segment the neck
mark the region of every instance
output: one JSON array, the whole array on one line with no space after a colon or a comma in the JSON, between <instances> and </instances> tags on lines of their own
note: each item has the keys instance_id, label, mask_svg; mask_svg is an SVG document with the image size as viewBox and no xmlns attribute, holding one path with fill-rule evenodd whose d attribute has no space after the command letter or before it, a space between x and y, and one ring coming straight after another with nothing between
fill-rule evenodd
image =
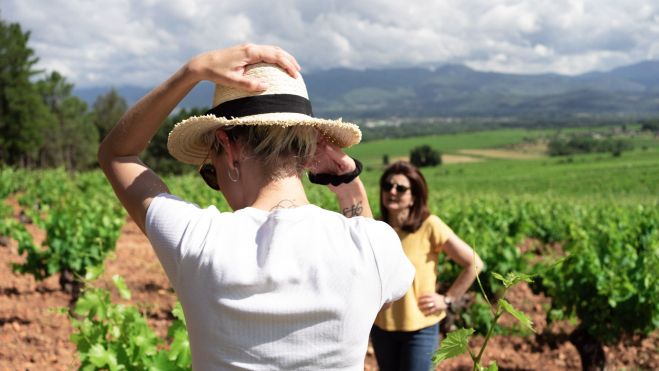
<instances>
[{"instance_id":1,"label":"neck","mask_svg":"<svg viewBox=\"0 0 659 371\"><path fill-rule=\"evenodd\" d=\"M407 220L409 216L409 208L404 208L406 209L397 210L393 211L389 210L389 221L388 221L391 226L396 229L400 228Z\"/></svg>"},{"instance_id":2,"label":"neck","mask_svg":"<svg viewBox=\"0 0 659 371\"><path fill-rule=\"evenodd\" d=\"M259 188L256 192L254 200L251 204L252 207L264 210L271 211L277 209L298 207L309 204L300 178L295 175L271 181Z\"/></svg>"},{"instance_id":3,"label":"neck","mask_svg":"<svg viewBox=\"0 0 659 371\"><path fill-rule=\"evenodd\" d=\"M246 207L252 207L268 211L278 208L287 208L305 205L309 203L306 196L301 180L297 174L293 172L285 176L273 180L267 176L260 162L252 158L248 158L243 160L240 164L240 180L236 183L231 183L230 187L225 194L230 202L232 209L237 210Z\"/></svg>"}]
</instances>

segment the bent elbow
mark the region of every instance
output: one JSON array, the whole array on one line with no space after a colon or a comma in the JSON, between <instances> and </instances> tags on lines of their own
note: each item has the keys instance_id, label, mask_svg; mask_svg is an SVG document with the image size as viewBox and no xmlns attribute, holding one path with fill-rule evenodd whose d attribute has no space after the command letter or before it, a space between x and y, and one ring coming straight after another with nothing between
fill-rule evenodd
<instances>
[{"instance_id":1,"label":"bent elbow","mask_svg":"<svg viewBox=\"0 0 659 371\"><path fill-rule=\"evenodd\" d=\"M97 155L97 160L101 169L105 169L105 168L109 162L109 155L106 147L102 141L98 148Z\"/></svg>"},{"instance_id":2,"label":"bent elbow","mask_svg":"<svg viewBox=\"0 0 659 371\"><path fill-rule=\"evenodd\" d=\"M484 264L480 257L476 254L473 264L473 268L474 270L476 275L477 275L483 270Z\"/></svg>"}]
</instances>

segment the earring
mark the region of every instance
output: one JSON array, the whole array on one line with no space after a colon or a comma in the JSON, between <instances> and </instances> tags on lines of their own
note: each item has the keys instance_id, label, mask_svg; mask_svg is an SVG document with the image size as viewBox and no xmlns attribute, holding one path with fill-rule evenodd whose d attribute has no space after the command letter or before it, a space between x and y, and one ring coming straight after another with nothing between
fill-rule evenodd
<instances>
[{"instance_id":1,"label":"earring","mask_svg":"<svg viewBox=\"0 0 659 371\"><path fill-rule=\"evenodd\" d=\"M238 181L240 178L240 173L238 167L238 162L236 161L234 161L233 165L234 165L233 169L235 170L235 176L232 176L231 172L231 168L228 168L227 173L227 174L229 178L232 182L238 182Z\"/></svg>"}]
</instances>

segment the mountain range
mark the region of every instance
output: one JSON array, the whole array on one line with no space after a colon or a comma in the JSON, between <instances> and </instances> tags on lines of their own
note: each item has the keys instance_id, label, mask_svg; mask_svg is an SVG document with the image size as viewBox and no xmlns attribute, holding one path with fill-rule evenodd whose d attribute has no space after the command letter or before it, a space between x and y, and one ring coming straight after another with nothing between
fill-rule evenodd
<instances>
[{"instance_id":1,"label":"mountain range","mask_svg":"<svg viewBox=\"0 0 659 371\"><path fill-rule=\"evenodd\" d=\"M631 117L645 117L659 114L659 61L646 61L604 72L594 72L573 76L554 74L512 74L476 71L465 66L449 64L430 68L403 68L352 70L343 68L312 72L304 75L316 116L329 118L362 119L453 117L487 117L548 118L602 116ZM195 87L180 105L184 108L201 107L210 107L213 88L212 83L204 82ZM132 86L117 86L117 91L131 105L150 89ZM106 93L111 87L76 88L73 93L92 105L98 95Z\"/></svg>"}]
</instances>

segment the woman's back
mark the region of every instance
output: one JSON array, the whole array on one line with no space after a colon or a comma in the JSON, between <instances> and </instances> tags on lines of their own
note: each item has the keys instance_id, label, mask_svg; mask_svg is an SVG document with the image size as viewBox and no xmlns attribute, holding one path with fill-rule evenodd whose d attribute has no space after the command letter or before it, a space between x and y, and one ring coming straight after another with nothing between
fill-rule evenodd
<instances>
[{"instance_id":1,"label":"woman's back","mask_svg":"<svg viewBox=\"0 0 659 371\"><path fill-rule=\"evenodd\" d=\"M194 369L362 369L370 326L379 307L402 296L413 279L414 269L404 255L396 234L389 226L363 217L372 215L364 186L358 176L362 167L340 149L359 143L362 134L356 124L314 117L299 66L291 55L277 47L247 44L197 55L131 107L99 146L99 162L119 199L137 225L147 234L182 304L188 326ZM170 195L165 182L138 158L169 114L196 84L206 79L217 84L212 107L206 114L193 116L179 122L169 134L167 149L177 160L198 166L200 180L221 193L235 213L221 213L213 207L201 209ZM305 168L318 184L328 184L345 216L310 206L301 177ZM284 203L296 208L280 210ZM350 221L346 216L360 216Z\"/></svg>"},{"instance_id":2,"label":"woman's back","mask_svg":"<svg viewBox=\"0 0 659 371\"><path fill-rule=\"evenodd\" d=\"M186 317L193 353L194 364L201 369L362 369L370 326L383 303L403 294L409 286L408 275L398 271L404 258L399 244L392 229L385 224L366 218L351 218L310 205L270 212L249 207L232 213L221 213L213 207L201 209L167 194L155 198L147 212L146 231L182 303Z\"/></svg>"}]
</instances>

